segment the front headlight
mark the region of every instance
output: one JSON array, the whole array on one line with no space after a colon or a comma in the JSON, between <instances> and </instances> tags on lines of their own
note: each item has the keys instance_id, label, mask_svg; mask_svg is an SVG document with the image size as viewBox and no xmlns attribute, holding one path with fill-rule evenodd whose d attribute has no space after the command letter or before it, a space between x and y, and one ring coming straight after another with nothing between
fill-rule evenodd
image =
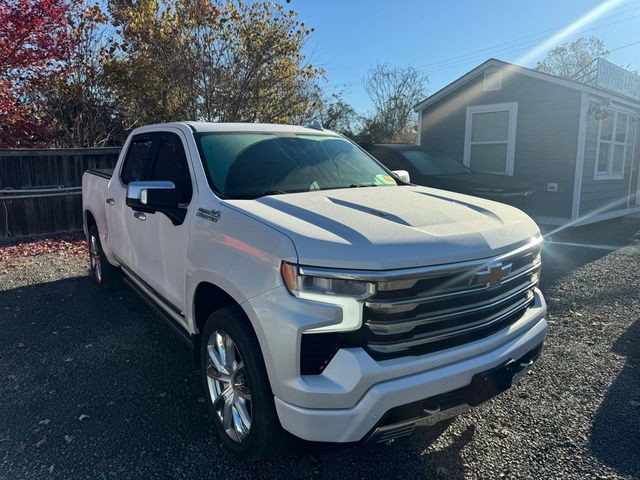
<instances>
[{"instance_id":1,"label":"front headlight","mask_svg":"<svg viewBox=\"0 0 640 480\"><path fill-rule=\"evenodd\" d=\"M281 270L284 281L288 289L293 295L298 296L309 293L350 297L357 298L366 298L375 292L373 283L354 280L341 279L307 275L301 275L298 266L287 262L282 262Z\"/></svg>"},{"instance_id":2,"label":"front headlight","mask_svg":"<svg viewBox=\"0 0 640 480\"><path fill-rule=\"evenodd\" d=\"M362 309L363 301L375 292L375 287L373 283L349 279L332 278L328 276L324 277L320 274L310 275L301 274L298 265L282 261L281 272L285 285L291 294L302 299L341 306L343 313L343 319L340 324L310 329L309 332L329 332L358 330L362 322Z\"/></svg>"}]
</instances>

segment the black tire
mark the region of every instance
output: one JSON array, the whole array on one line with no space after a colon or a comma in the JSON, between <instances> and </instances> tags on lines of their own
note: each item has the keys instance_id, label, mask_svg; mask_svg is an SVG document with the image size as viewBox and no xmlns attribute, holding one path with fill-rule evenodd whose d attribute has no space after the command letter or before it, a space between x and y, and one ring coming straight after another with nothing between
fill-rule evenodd
<instances>
[{"instance_id":1,"label":"black tire","mask_svg":"<svg viewBox=\"0 0 640 480\"><path fill-rule=\"evenodd\" d=\"M121 287L122 282L120 269L110 264L102 248L97 227L94 225L89 228L87 240L89 255L89 263L93 280L98 287L102 290L113 290Z\"/></svg>"},{"instance_id":2,"label":"black tire","mask_svg":"<svg viewBox=\"0 0 640 480\"><path fill-rule=\"evenodd\" d=\"M280 425L275 408L273 394L270 386L259 343L243 311L237 305L217 310L209 317L201 337L201 365L200 372L210 413L220 440L226 448L242 459L254 461L271 456L285 448L288 444L289 436ZM216 332L222 332L230 337L244 366L242 374L242 387L248 388L251 400L247 400L250 409L250 428L242 440L234 439L226 432L221 418L213 405L214 387L210 386L208 370L209 361L208 342Z\"/></svg>"}]
</instances>

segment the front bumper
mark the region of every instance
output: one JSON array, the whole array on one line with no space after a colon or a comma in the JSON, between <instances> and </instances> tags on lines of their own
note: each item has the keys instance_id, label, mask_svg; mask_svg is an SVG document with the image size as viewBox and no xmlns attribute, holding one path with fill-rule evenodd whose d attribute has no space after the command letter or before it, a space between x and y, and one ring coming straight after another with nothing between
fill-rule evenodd
<instances>
[{"instance_id":1,"label":"front bumper","mask_svg":"<svg viewBox=\"0 0 640 480\"><path fill-rule=\"evenodd\" d=\"M332 442L353 442L362 440L378 423L388 411L393 408L455 390L470 384L472 378L475 374L492 368L509 359L517 359L540 344L545 337L547 325L543 318L537 324L516 340L505 345L495 351L454 364L377 384L371 387L363 397L354 407L346 409L309 409L290 404L276 397L275 402L279 418L284 428L291 433L306 440Z\"/></svg>"},{"instance_id":2,"label":"front bumper","mask_svg":"<svg viewBox=\"0 0 640 480\"><path fill-rule=\"evenodd\" d=\"M432 425L448 418L454 417L472 407L477 406L505 391L522 378L533 365L542 351L542 343L519 358L511 360L493 369L476 374L469 385L447 392L391 409L380 420L373 431L366 436L366 442L371 443L379 443L410 434L417 424Z\"/></svg>"},{"instance_id":3,"label":"front bumper","mask_svg":"<svg viewBox=\"0 0 640 480\"><path fill-rule=\"evenodd\" d=\"M485 338L456 347L419 356L409 356L375 362L362 348L347 348L339 350L321 375L299 375L301 331L339 321L341 314L340 307L295 299L281 287L247 301L251 308L247 309L261 344L280 422L287 431L305 440L332 442L352 442L361 440L376 427L386 412L394 408L458 389L470 384L474 374L491 369L512 359L518 359L542 343L546 335L547 324L544 318L546 307L542 294L536 289L534 303L517 322Z\"/></svg>"}]
</instances>

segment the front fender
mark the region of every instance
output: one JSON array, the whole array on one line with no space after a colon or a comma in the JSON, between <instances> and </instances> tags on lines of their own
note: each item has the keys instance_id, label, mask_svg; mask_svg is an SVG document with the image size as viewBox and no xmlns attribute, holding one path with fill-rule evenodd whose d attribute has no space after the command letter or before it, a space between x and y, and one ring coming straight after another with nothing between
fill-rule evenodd
<instances>
[{"instance_id":1,"label":"front fender","mask_svg":"<svg viewBox=\"0 0 640 480\"><path fill-rule=\"evenodd\" d=\"M218 204L202 207L208 210L220 209L219 221L213 222L207 217L194 216L191 222L191 232L187 263L186 299L189 299L188 305L187 320L192 333L196 333L194 301L197 288L202 282L208 282L223 290L242 306L251 298L282 285L280 266L283 260L297 263L297 254L292 241L282 233L233 209Z\"/></svg>"}]
</instances>

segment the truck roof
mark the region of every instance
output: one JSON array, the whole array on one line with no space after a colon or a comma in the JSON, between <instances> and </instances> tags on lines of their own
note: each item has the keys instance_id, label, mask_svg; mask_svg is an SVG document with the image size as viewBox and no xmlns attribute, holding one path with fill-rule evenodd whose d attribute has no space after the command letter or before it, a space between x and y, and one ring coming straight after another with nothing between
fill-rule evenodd
<instances>
[{"instance_id":1,"label":"truck roof","mask_svg":"<svg viewBox=\"0 0 640 480\"><path fill-rule=\"evenodd\" d=\"M257 123L232 123L210 122L199 122L188 121L172 123L150 125L147 127L176 126L180 124L187 125L197 132L261 132L268 133L272 132L285 133L310 134L317 134L320 132L330 135L338 135L333 132L328 130L319 130L315 128L305 127L297 125Z\"/></svg>"}]
</instances>

